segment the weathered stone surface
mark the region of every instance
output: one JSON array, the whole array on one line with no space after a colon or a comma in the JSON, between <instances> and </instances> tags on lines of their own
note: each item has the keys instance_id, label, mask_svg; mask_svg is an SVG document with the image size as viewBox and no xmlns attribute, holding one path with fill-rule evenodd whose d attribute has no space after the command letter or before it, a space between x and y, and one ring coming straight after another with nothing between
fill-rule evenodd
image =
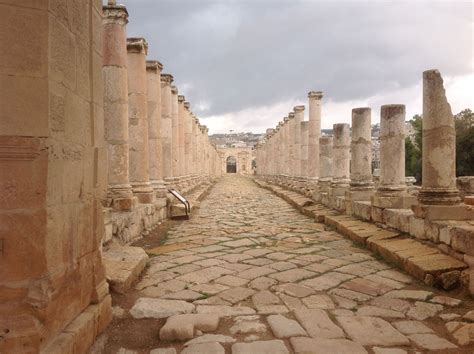
<instances>
[{"instance_id":1,"label":"weathered stone surface","mask_svg":"<svg viewBox=\"0 0 474 354\"><path fill-rule=\"evenodd\" d=\"M181 351L181 354L225 354L225 350L224 347L220 344L215 342L213 343L206 343L191 345L187 347Z\"/></svg>"},{"instance_id":2,"label":"weathered stone surface","mask_svg":"<svg viewBox=\"0 0 474 354\"><path fill-rule=\"evenodd\" d=\"M315 308L328 310L329 309L334 309L335 305L330 296L324 295L312 295L302 299L302 302L309 308Z\"/></svg>"},{"instance_id":3,"label":"weathered stone surface","mask_svg":"<svg viewBox=\"0 0 474 354\"><path fill-rule=\"evenodd\" d=\"M345 339L333 339L315 338L295 337L290 339L291 344L296 354L297 353L301 353L326 354L330 353L351 354L365 354L369 353L359 344Z\"/></svg>"},{"instance_id":4,"label":"weathered stone surface","mask_svg":"<svg viewBox=\"0 0 474 354\"><path fill-rule=\"evenodd\" d=\"M346 316L348 317L338 316L337 320L351 339L363 345L380 345L384 346L399 345L407 345L410 343L407 337L399 332L386 321L376 317L354 316Z\"/></svg>"},{"instance_id":5,"label":"weathered stone surface","mask_svg":"<svg viewBox=\"0 0 474 354\"><path fill-rule=\"evenodd\" d=\"M267 290L264 290L257 293L252 296L252 301L256 306L263 305L267 305L278 304L281 302L279 298L271 292Z\"/></svg>"},{"instance_id":6,"label":"weathered stone surface","mask_svg":"<svg viewBox=\"0 0 474 354\"><path fill-rule=\"evenodd\" d=\"M326 338L330 339L339 338L345 338L344 331L331 321L331 320L325 311L318 309L314 309L306 310L302 309L294 311L294 314L299 323L301 324L310 336L317 338Z\"/></svg>"},{"instance_id":7,"label":"weathered stone surface","mask_svg":"<svg viewBox=\"0 0 474 354\"><path fill-rule=\"evenodd\" d=\"M238 334L259 333L263 333L267 332L267 327L262 323L258 321L255 321L251 320L249 321L240 321L232 326L229 330L231 334Z\"/></svg>"},{"instance_id":8,"label":"weathered stone surface","mask_svg":"<svg viewBox=\"0 0 474 354\"><path fill-rule=\"evenodd\" d=\"M216 314L186 314L182 315L175 315L168 318L165 325L160 330L159 336L161 340L167 340L171 341L176 340L184 340L193 338L196 330L207 332L216 330L219 323L219 316Z\"/></svg>"},{"instance_id":9,"label":"weathered stone surface","mask_svg":"<svg viewBox=\"0 0 474 354\"><path fill-rule=\"evenodd\" d=\"M398 329L398 330L404 334L408 335L412 334L416 334L433 333L433 330L421 322L417 321L399 321L392 324Z\"/></svg>"},{"instance_id":10,"label":"weathered stone surface","mask_svg":"<svg viewBox=\"0 0 474 354\"><path fill-rule=\"evenodd\" d=\"M433 334L413 334L408 337L417 345L425 349L432 350L440 350L444 349L457 348L457 346L445 339L437 336Z\"/></svg>"},{"instance_id":11,"label":"weathered stone surface","mask_svg":"<svg viewBox=\"0 0 474 354\"><path fill-rule=\"evenodd\" d=\"M228 288L230 287L219 284L200 284L192 287L189 289L203 294L214 295L215 295L225 290L230 289Z\"/></svg>"},{"instance_id":12,"label":"weathered stone surface","mask_svg":"<svg viewBox=\"0 0 474 354\"><path fill-rule=\"evenodd\" d=\"M240 306L234 306L234 307L223 305L198 305L196 309L197 314L198 313L213 314L217 314L221 316L221 317L232 316L251 315L256 313L256 311L250 307Z\"/></svg>"},{"instance_id":13,"label":"weathered stone surface","mask_svg":"<svg viewBox=\"0 0 474 354\"><path fill-rule=\"evenodd\" d=\"M236 343L232 345L232 354L247 354L251 353L272 354L288 354L290 353L286 347L283 341L279 340L272 340L268 341L255 341L251 343Z\"/></svg>"},{"instance_id":14,"label":"weathered stone surface","mask_svg":"<svg viewBox=\"0 0 474 354\"><path fill-rule=\"evenodd\" d=\"M150 354L177 354L176 349L174 348L157 348L159 349L154 349L150 351Z\"/></svg>"},{"instance_id":15,"label":"weathered stone surface","mask_svg":"<svg viewBox=\"0 0 474 354\"><path fill-rule=\"evenodd\" d=\"M381 308L374 306L362 306L357 310L357 314L361 316L371 316L389 318L404 318L405 316L402 312Z\"/></svg>"},{"instance_id":16,"label":"weathered stone surface","mask_svg":"<svg viewBox=\"0 0 474 354\"><path fill-rule=\"evenodd\" d=\"M277 272L273 269L268 267L253 267L251 268L246 270L242 272L237 275L238 277L247 279L251 280L260 277Z\"/></svg>"},{"instance_id":17,"label":"weathered stone surface","mask_svg":"<svg viewBox=\"0 0 474 354\"><path fill-rule=\"evenodd\" d=\"M240 287L235 287L227 290L225 290L219 294L219 297L226 301L227 301L233 304L242 301L256 293L252 289Z\"/></svg>"},{"instance_id":18,"label":"weathered stone surface","mask_svg":"<svg viewBox=\"0 0 474 354\"><path fill-rule=\"evenodd\" d=\"M313 272L311 272L305 269L300 268L298 269L292 269L275 274L272 274L268 276L282 282L297 282L301 280L313 277L317 274Z\"/></svg>"},{"instance_id":19,"label":"weathered stone surface","mask_svg":"<svg viewBox=\"0 0 474 354\"><path fill-rule=\"evenodd\" d=\"M230 287L235 287L242 286L246 285L249 281L249 280L237 277L231 275L227 275L214 280L217 283Z\"/></svg>"},{"instance_id":20,"label":"weathered stone surface","mask_svg":"<svg viewBox=\"0 0 474 354\"><path fill-rule=\"evenodd\" d=\"M426 303L427 302L416 301L414 307L410 308L407 314L408 317L419 320L424 320L430 317L434 316L439 312L443 310L443 306L441 305Z\"/></svg>"},{"instance_id":21,"label":"weathered stone surface","mask_svg":"<svg viewBox=\"0 0 474 354\"><path fill-rule=\"evenodd\" d=\"M277 292L281 292L291 296L298 297L302 298L314 294L314 290L308 287L303 286L296 284L290 283L286 283L288 284L277 285L279 286L275 286L271 289Z\"/></svg>"},{"instance_id":22,"label":"weathered stone surface","mask_svg":"<svg viewBox=\"0 0 474 354\"><path fill-rule=\"evenodd\" d=\"M233 343L236 341L233 337L221 335L219 334L206 334L195 338L188 341L183 345L188 346L190 346L198 344L207 343L216 343L214 342L223 343Z\"/></svg>"},{"instance_id":23,"label":"weathered stone surface","mask_svg":"<svg viewBox=\"0 0 474 354\"><path fill-rule=\"evenodd\" d=\"M126 292L130 289L131 285L139 276L145 267L148 261L148 257L146 253L142 248L126 246L122 247L116 246L103 253L103 260L106 272L106 277L112 290L122 294Z\"/></svg>"},{"instance_id":24,"label":"weathered stone surface","mask_svg":"<svg viewBox=\"0 0 474 354\"><path fill-rule=\"evenodd\" d=\"M301 327L299 323L293 320L287 318L281 315L272 315L267 317L267 320L274 334L278 338L287 338L297 336L307 336L306 331Z\"/></svg>"},{"instance_id":25,"label":"weathered stone surface","mask_svg":"<svg viewBox=\"0 0 474 354\"><path fill-rule=\"evenodd\" d=\"M253 279L247 286L256 290L265 290L278 283L276 280L266 277L258 277L260 278Z\"/></svg>"},{"instance_id":26,"label":"weathered stone surface","mask_svg":"<svg viewBox=\"0 0 474 354\"><path fill-rule=\"evenodd\" d=\"M462 324L457 330L452 333L453 336L456 340L459 345L464 346L470 345L474 344L474 324L470 323L471 324Z\"/></svg>"},{"instance_id":27,"label":"weathered stone surface","mask_svg":"<svg viewBox=\"0 0 474 354\"><path fill-rule=\"evenodd\" d=\"M139 298L135 303L130 312L133 317L137 319L144 318L166 318L174 315L192 312L196 307L192 304L188 303L184 301L174 300L167 300L151 298Z\"/></svg>"},{"instance_id":28,"label":"weathered stone surface","mask_svg":"<svg viewBox=\"0 0 474 354\"><path fill-rule=\"evenodd\" d=\"M176 292L162 296L161 298L166 299L190 301L196 300L203 297L204 296L200 293L190 290L182 290L177 292Z\"/></svg>"},{"instance_id":29,"label":"weathered stone surface","mask_svg":"<svg viewBox=\"0 0 474 354\"><path fill-rule=\"evenodd\" d=\"M395 290L385 294L385 296L393 298L405 299L416 300L426 301L427 300L433 296L433 293L431 292L420 290Z\"/></svg>"},{"instance_id":30,"label":"weathered stone surface","mask_svg":"<svg viewBox=\"0 0 474 354\"><path fill-rule=\"evenodd\" d=\"M334 272L330 272L314 278L302 281L300 284L311 288L317 291L321 291L330 289L337 286L345 281L353 278L353 276L351 275Z\"/></svg>"},{"instance_id":31,"label":"weathered stone surface","mask_svg":"<svg viewBox=\"0 0 474 354\"><path fill-rule=\"evenodd\" d=\"M407 352L405 350L396 348L387 348L377 347L373 347L372 349L374 352L374 354L406 354Z\"/></svg>"}]
</instances>

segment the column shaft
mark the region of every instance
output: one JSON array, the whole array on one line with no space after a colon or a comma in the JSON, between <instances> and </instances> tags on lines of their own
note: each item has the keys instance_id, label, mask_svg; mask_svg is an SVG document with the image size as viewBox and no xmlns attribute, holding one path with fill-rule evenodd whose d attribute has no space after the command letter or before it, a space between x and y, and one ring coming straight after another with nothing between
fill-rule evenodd
<instances>
[{"instance_id":1,"label":"column shaft","mask_svg":"<svg viewBox=\"0 0 474 354\"><path fill-rule=\"evenodd\" d=\"M308 131L309 136L308 145L308 176L313 179L319 178L319 166L320 162L319 157L319 140L321 132L321 100L323 96L322 92L312 92L314 91L308 93L309 103L308 101L309 109L309 126Z\"/></svg>"}]
</instances>

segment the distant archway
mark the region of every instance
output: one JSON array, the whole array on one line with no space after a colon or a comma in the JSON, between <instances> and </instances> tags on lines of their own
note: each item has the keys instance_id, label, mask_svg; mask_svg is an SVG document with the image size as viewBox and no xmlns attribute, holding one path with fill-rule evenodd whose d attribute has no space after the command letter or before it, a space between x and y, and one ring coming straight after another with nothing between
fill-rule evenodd
<instances>
[{"instance_id":1,"label":"distant archway","mask_svg":"<svg viewBox=\"0 0 474 354\"><path fill-rule=\"evenodd\" d=\"M235 157L233 156L229 156L226 161L226 172L229 173L236 173L237 171L237 161Z\"/></svg>"}]
</instances>

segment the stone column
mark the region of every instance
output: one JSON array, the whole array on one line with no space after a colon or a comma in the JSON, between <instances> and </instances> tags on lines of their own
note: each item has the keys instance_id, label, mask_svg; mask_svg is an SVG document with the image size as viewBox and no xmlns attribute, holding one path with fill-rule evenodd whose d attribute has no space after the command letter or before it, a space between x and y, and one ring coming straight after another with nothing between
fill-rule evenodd
<instances>
[{"instance_id":1,"label":"stone column","mask_svg":"<svg viewBox=\"0 0 474 354\"><path fill-rule=\"evenodd\" d=\"M108 154L108 196L112 201L113 210L131 210L137 202L137 198L133 196L132 189L129 179L129 143L128 120L128 94L127 71L127 56L126 25L128 21L128 14L126 8L122 6L103 6L103 65L102 70L104 85L104 120L105 138L107 142Z\"/></svg>"},{"instance_id":2,"label":"stone column","mask_svg":"<svg viewBox=\"0 0 474 354\"><path fill-rule=\"evenodd\" d=\"M301 177L306 178L308 178L308 163L309 141L309 121L305 121L301 123ZM318 145L318 149L319 151L319 147ZM318 157L318 161L319 163L319 159Z\"/></svg>"},{"instance_id":3,"label":"stone column","mask_svg":"<svg viewBox=\"0 0 474 354\"><path fill-rule=\"evenodd\" d=\"M172 129L171 147L172 165L172 177L178 177L179 173L178 169L179 141L178 122L179 118L178 107L178 90L176 86L171 86L171 107Z\"/></svg>"},{"instance_id":4,"label":"stone column","mask_svg":"<svg viewBox=\"0 0 474 354\"><path fill-rule=\"evenodd\" d=\"M286 178L289 174L290 168L289 169L290 157L290 147L289 130L290 128L289 117L284 117L284 156L282 173Z\"/></svg>"},{"instance_id":5,"label":"stone column","mask_svg":"<svg viewBox=\"0 0 474 354\"><path fill-rule=\"evenodd\" d=\"M192 142L191 146L192 152L192 167L191 174L193 175L193 179L195 179L195 177L198 173L197 169L198 165L197 163L198 153L198 147L197 130L198 130L196 117L192 113Z\"/></svg>"},{"instance_id":6,"label":"stone column","mask_svg":"<svg viewBox=\"0 0 474 354\"><path fill-rule=\"evenodd\" d=\"M342 196L349 187L350 179L350 131L349 124L340 123L333 125L333 176L330 193L332 197Z\"/></svg>"},{"instance_id":7,"label":"stone column","mask_svg":"<svg viewBox=\"0 0 474 354\"><path fill-rule=\"evenodd\" d=\"M166 190L163 179L162 168L161 119L161 71L163 67L161 63L157 61L147 61L147 76L148 124L149 159L149 169L150 181L157 197L166 197Z\"/></svg>"},{"instance_id":8,"label":"stone column","mask_svg":"<svg viewBox=\"0 0 474 354\"><path fill-rule=\"evenodd\" d=\"M408 197L406 193L405 172L405 105L383 105L381 109L380 134L380 182L375 195L372 199L372 203L373 207L386 208L400 208L409 207L404 205L404 200Z\"/></svg>"},{"instance_id":9,"label":"stone column","mask_svg":"<svg viewBox=\"0 0 474 354\"><path fill-rule=\"evenodd\" d=\"M192 141L192 123L190 113L190 102L184 102L184 151L185 159L184 157L185 165L184 172L187 177L191 173L192 155L192 151L191 147Z\"/></svg>"},{"instance_id":10,"label":"stone column","mask_svg":"<svg viewBox=\"0 0 474 354\"><path fill-rule=\"evenodd\" d=\"M171 109L171 84L173 81L173 76L169 74L161 74L161 94L162 96L161 123L162 159L162 174L164 179L168 178L172 176L171 149L172 126Z\"/></svg>"},{"instance_id":11,"label":"stone column","mask_svg":"<svg viewBox=\"0 0 474 354\"><path fill-rule=\"evenodd\" d=\"M294 109L295 114L294 125L294 175L297 177L301 177L301 142L302 144L301 137L301 124L304 118L304 112L305 106L295 106Z\"/></svg>"},{"instance_id":12,"label":"stone column","mask_svg":"<svg viewBox=\"0 0 474 354\"><path fill-rule=\"evenodd\" d=\"M291 111L288 116L289 120L288 135L288 145L289 149L288 162L288 174L290 178L290 179L295 176L295 142L295 132L294 134L295 126L295 114Z\"/></svg>"},{"instance_id":13,"label":"stone column","mask_svg":"<svg viewBox=\"0 0 474 354\"><path fill-rule=\"evenodd\" d=\"M456 186L456 177L455 158L456 140L454 118L449 104L445 96L445 91L442 78L438 70L430 70L423 73L423 124L422 137L423 141L422 180L422 187L419 195L419 199L422 204L431 205L451 205L460 203L459 192Z\"/></svg>"},{"instance_id":14,"label":"stone column","mask_svg":"<svg viewBox=\"0 0 474 354\"><path fill-rule=\"evenodd\" d=\"M185 133L184 132L185 109L184 107L185 97L181 95L178 98L178 141L178 168L179 176L183 177L185 175L184 168L185 168L184 147L185 143L184 138Z\"/></svg>"},{"instance_id":15,"label":"stone column","mask_svg":"<svg viewBox=\"0 0 474 354\"><path fill-rule=\"evenodd\" d=\"M456 150L456 139L454 118L449 104L446 98L442 77L438 70L430 70L423 73L423 124L422 137L423 141L422 154L422 186L418 198L421 205L413 208L416 216L432 220L465 220L474 219L474 210L465 205L460 203L459 191L456 186Z\"/></svg>"},{"instance_id":16,"label":"stone column","mask_svg":"<svg viewBox=\"0 0 474 354\"><path fill-rule=\"evenodd\" d=\"M148 129L147 94L146 57L148 46L144 38L127 38L127 64L128 68L129 116L130 159L130 180L133 192L137 197L140 203L152 203L154 200L154 192L149 179Z\"/></svg>"},{"instance_id":17,"label":"stone column","mask_svg":"<svg viewBox=\"0 0 474 354\"><path fill-rule=\"evenodd\" d=\"M322 136L319 140L319 173L318 188L313 191L313 199L319 202L327 202L327 196L331 185L333 173L333 165L332 161L333 157L333 140L332 136Z\"/></svg>"},{"instance_id":18,"label":"stone column","mask_svg":"<svg viewBox=\"0 0 474 354\"><path fill-rule=\"evenodd\" d=\"M346 193L346 213L352 213L352 201L365 201L369 200L373 194L372 167L371 127L371 109L367 107L357 108L352 110L352 123L351 146L350 151L351 155L350 170L350 191Z\"/></svg>"},{"instance_id":19,"label":"stone column","mask_svg":"<svg viewBox=\"0 0 474 354\"><path fill-rule=\"evenodd\" d=\"M308 177L315 182L319 179L319 166L320 162L319 157L319 140L321 132L321 102L323 95L323 93L319 91L317 92L312 91L308 93L309 103L308 101L309 109L309 119L308 136L309 134L308 143Z\"/></svg>"}]
</instances>

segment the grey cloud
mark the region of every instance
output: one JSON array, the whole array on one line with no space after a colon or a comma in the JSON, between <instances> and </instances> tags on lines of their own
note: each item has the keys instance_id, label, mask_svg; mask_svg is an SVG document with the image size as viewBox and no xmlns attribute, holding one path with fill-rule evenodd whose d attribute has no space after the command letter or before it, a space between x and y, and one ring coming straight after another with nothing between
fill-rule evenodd
<instances>
[{"instance_id":1,"label":"grey cloud","mask_svg":"<svg viewBox=\"0 0 474 354\"><path fill-rule=\"evenodd\" d=\"M186 83L184 93L197 113L206 116L226 113L297 98L303 98L310 89L324 90L326 97L336 102L363 98L392 89L412 86L420 81L422 70L436 67L445 75L455 76L470 73L472 63L471 2L397 2L375 1L366 2L278 1L265 1L137 0L124 1L130 13L129 36L145 36L150 44L149 57L163 62L166 72L174 74L178 87ZM209 110L200 112L195 107L199 102L211 104Z\"/></svg>"}]
</instances>

